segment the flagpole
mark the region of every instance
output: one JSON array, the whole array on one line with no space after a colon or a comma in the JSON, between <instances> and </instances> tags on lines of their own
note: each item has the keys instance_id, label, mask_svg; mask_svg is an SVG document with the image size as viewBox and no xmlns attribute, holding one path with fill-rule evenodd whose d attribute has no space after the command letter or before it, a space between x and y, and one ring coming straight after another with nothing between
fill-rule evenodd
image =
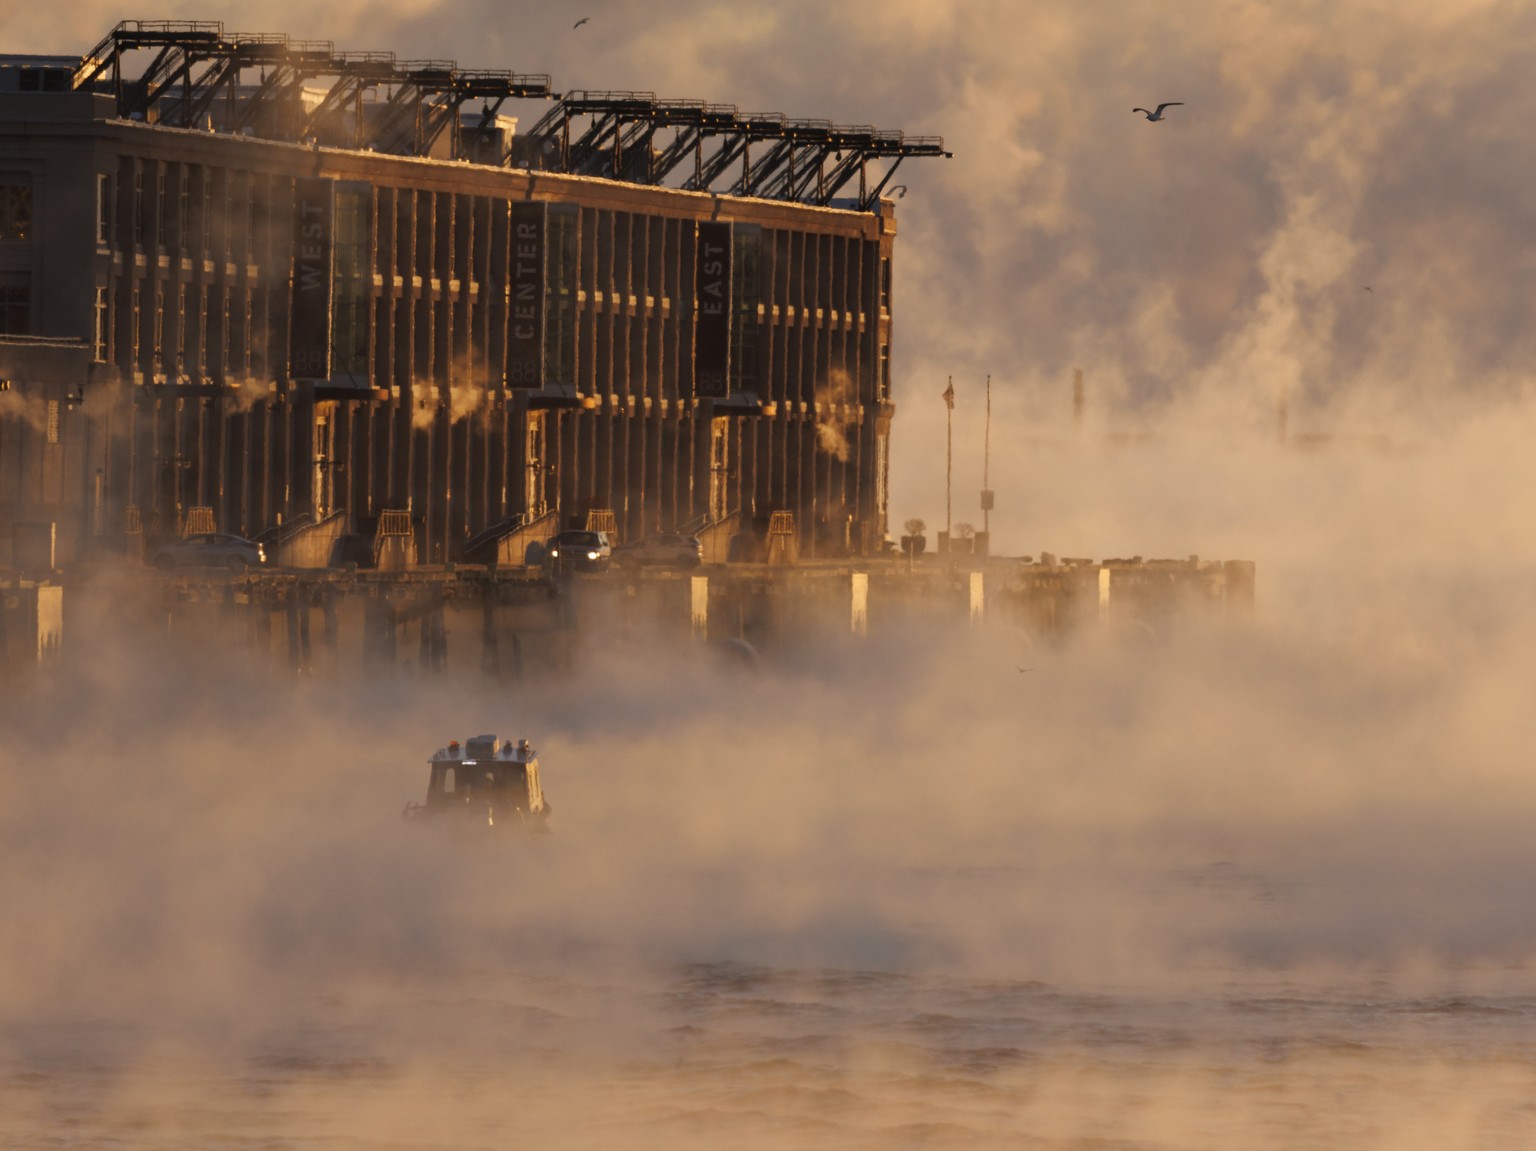
<instances>
[{"instance_id":1,"label":"flagpole","mask_svg":"<svg viewBox=\"0 0 1536 1151\"><path fill-rule=\"evenodd\" d=\"M983 517L983 531L990 546L989 518L991 505L989 479L990 410L990 373L986 378L986 399L984 433L983 497L982 503Z\"/></svg>"},{"instance_id":2,"label":"flagpole","mask_svg":"<svg viewBox=\"0 0 1536 1151\"><path fill-rule=\"evenodd\" d=\"M954 394L951 375L944 396L946 402L947 416L946 502L946 527L945 532L946 552L952 548L952 526L951 522L952 512L952 425L954 402Z\"/></svg>"}]
</instances>

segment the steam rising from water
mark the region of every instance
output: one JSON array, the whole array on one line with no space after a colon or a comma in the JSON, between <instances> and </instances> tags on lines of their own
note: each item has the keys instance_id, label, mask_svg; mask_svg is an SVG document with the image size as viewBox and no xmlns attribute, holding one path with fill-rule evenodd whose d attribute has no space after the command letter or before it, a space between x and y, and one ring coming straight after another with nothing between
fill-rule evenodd
<instances>
[{"instance_id":1,"label":"steam rising from water","mask_svg":"<svg viewBox=\"0 0 1536 1151\"><path fill-rule=\"evenodd\" d=\"M762 674L724 674L696 652L593 635L573 676L500 685L472 680L291 681L146 634L103 646L10 697L0 760L0 1099L24 1143L70 1110L87 1138L137 1131L217 1147L231 1129L297 1141L344 1130L364 1147L494 1144L510 1133L563 1146L976 1146L1105 1141L1162 1146L1502 1146L1529 1122L1532 926L1533 721L1524 697L1534 630L1529 555L1495 567L1490 542L1463 564L1373 522L1395 499L1423 496L1420 521L1436 533L1455 490L1479 478L1515 484L1522 466L1495 449L1518 430L1487 428L1400 454L1223 456L1178 517L1219 526L1234 485L1272 494L1246 510L1277 534L1258 542L1261 614L1247 627L1188 618L1153 635L1088 634L1059 647L1000 626L973 634L956 621L776 653ZM429 749L483 730L533 737L543 755L556 835L510 850L441 841L400 825L398 808L421 793ZM1105 454L1113 470L1167 464L1152 454ZM1304 498L1317 510L1312 535L1284 507ZM1484 528L1508 527L1503 503L1489 491ZM1329 1084L1351 1082L1347 1108Z\"/></svg>"},{"instance_id":2,"label":"steam rising from water","mask_svg":"<svg viewBox=\"0 0 1536 1151\"><path fill-rule=\"evenodd\" d=\"M1531 13L1513 4L1169 5L842 5L598 4L578 34L557 11L450 3L329 8L244 10L230 24L550 73L562 87L633 88L946 135L954 161L902 171L893 518L936 517L943 490L941 380L956 376L957 493L976 487L980 380L994 374L994 550L1254 558L1261 610L1251 628L1178 627L1057 647L1005 630L963 636L957 624L779 656L760 677L724 677L695 657L595 643L580 673L563 681L291 683L139 636L85 653L59 677L12 689L0 711L0 1141L232 1145L230 1134L380 1146L502 1145L511 1134L553 1145L780 1146L1492 1147L1530 1141L1535 782L1529 769L1536 557L1529 528L1529 185L1518 168L1532 121ZM557 835L502 855L405 834L395 812L420 792L429 749L482 730L530 736L543 750ZM0 17L12 50L81 50L117 18L92 6ZM1071 368L1085 368L1090 406L1080 435L1065 420ZM1183 117L1148 126L1130 106L1181 98Z\"/></svg>"}]
</instances>

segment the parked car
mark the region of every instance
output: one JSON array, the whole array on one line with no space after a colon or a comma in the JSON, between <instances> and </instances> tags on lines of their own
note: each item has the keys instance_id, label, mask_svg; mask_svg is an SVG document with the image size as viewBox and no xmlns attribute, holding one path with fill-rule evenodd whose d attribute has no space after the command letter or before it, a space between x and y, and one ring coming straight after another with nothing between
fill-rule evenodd
<instances>
[{"instance_id":1,"label":"parked car","mask_svg":"<svg viewBox=\"0 0 1536 1151\"><path fill-rule=\"evenodd\" d=\"M333 544L328 564L332 568L346 568L351 564L359 569L373 568L375 563L372 540L364 535L348 533L338 536Z\"/></svg>"},{"instance_id":2,"label":"parked car","mask_svg":"<svg viewBox=\"0 0 1536 1151\"><path fill-rule=\"evenodd\" d=\"M560 532L549 540L546 556L552 566L568 570L602 570L608 566L612 553L612 544L606 532L573 529Z\"/></svg>"},{"instance_id":3,"label":"parked car","mask_svg":"<svg viewBox=\"0 0 1536 1151\"><path fill-rule=\"evenodd\" d=\"M203 533L165 543L153 548L148 557L149 562L161 570L198 567L216 567L240 570L264 564L267 559L262 545L239 536L226 533Z\"/></svg>"},{"instance_id":4,"label":"parked car","mask_svg":"<svg viewBox=\"0 0 1536 1151\"><path fill-rule=\"evenodd\" d=\"M697 567L701 562L701 542L696 537L675 533L659 533L615 548L612 558L616 565L626 568L636 568L646 566L660 566L684 568Z\"/></svg>"}]
</instances>

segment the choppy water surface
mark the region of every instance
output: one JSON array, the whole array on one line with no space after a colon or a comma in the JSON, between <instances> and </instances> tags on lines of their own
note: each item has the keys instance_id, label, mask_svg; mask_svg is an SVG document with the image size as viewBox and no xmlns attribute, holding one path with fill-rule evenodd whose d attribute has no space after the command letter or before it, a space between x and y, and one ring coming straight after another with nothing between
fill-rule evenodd
<instances>
[{"instance_id":1,"label":"choppy water surface","mask_svg":"<svg viewBox=\"0 0 1536 1151\"><path fill-rule=\"evenodd\" d=\"M551 1146L1044 1147L1529 1147L1536 1138L1536 999L1513 995L1404 995L1384 982L1365 988L1219 984L1188 994L1150 996L926 975L702 964L656 973L655 979L598 984L507 972L471 972L457 979L287 1000L270 1023L225 1044L165 1031L151 1019L58 1021L12 1028L0 1076L6 1144L21 1147L187 1147L441 1148L502 1147L530 1138Z\"/></svg>"}]
</instances>

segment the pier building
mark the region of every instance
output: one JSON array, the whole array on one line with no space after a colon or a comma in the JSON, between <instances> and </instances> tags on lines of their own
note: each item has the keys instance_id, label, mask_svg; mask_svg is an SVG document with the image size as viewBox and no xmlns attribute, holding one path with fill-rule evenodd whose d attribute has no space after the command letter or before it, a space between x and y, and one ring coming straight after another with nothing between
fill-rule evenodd
<instances>
[{"instance_id":1,"label":"pier building","mask_svg":"<svg viewBox=\"0 0 1536 1151\"><path fill-rule=\"evenodd\" d=\"M896 222L889 181L905 158L946 155L942 140L632 92L555 92L547 75L475 69L198 22L125 21L78 57L0 56L0 567L52 569L197 529L264 538L273 557L291 566L324 566L345 535L397 568L465 561L520 562L525 547L567 525L598 526L624 537L677 528L699 533L715 552L775 529L801 556L856 557L878 551L886 537Z\"/></svg>"}]
</instances>

